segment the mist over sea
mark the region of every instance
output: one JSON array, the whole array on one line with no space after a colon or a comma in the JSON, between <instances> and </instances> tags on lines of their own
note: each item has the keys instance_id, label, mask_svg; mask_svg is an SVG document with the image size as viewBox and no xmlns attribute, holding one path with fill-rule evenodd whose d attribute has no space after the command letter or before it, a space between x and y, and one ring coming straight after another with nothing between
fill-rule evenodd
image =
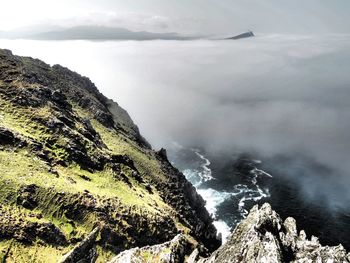
<instances>
[{"instance_id":1,"label":"mist over sea","mask_svg":"<svg viewBox=\"0 0 350 263\"><path fill-rule=\"evenodd\" d=\"M349 250L350 208L350 134L350 35L259 35L254 38L235 41L212 40L176 41L108 41L103 42L73 41L0 40L0 48L11 49L15 54L35 57L52 64L60 64L90 78L104 95L113 99L126 109L154 148L169 147L171 161L181 169L207 201L208 210L215 216L216 225L225 234L241 220L252 205L267 201L283 216L295 216L298 222L311 233L320 236L322 241L332 244L342 242Z\"/></svg>"}]
</instances>

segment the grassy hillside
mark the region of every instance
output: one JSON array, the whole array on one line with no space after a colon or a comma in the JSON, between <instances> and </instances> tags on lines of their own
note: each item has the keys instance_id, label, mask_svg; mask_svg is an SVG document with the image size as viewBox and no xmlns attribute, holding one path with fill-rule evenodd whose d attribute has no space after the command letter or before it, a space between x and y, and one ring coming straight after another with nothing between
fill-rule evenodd
<instances>
[{"instance_id":1,"label":"grassy hillside","mask_svg":"<svg viewBox=\"0 0 350 263\"><path fill-rule=\"evenodd\" d=\"M195 193L194 188L187 182L182 174L170 165L163 151L155 152L141 135L127 113L116 104L104 97L88 79L57 65L52 67L38 60L14 56L10 51L0 49L0 232L0 258L5 262L55 262L84 238L97 225L101 230L96 244L99 254L97 262L103 262L126 248L160 243L169 240L181 232L203 244L211 251L220 243L215 239L216 231L205 208L203 199Z\"/></svg>"}]
</instances>

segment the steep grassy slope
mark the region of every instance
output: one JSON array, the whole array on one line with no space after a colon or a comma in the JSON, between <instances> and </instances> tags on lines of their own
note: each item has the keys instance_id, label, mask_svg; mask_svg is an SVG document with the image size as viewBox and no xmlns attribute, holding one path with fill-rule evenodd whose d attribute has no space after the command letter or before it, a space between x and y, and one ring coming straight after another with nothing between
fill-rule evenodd
<instances>
[{"instance_id":1,"label":"steep grassy slope","mask_svg":"<svg viewBox=\"0 0 350 263\"><path fill-rule=\"evenodd\" d=\"M99 254L98 262L103 262L122 250L132 247L156 244L172 239L175 235L181 232L203 244L211 251L219 245L211 219L204 207L204 201L179 171L171 166L164 151L155 152L141 135L127 113L112 101L104 97L88 79L58 65L51 67L43 62L30 58L14 56L9 50L0 50L0 257L7 262L55 262L97 226L101 229L97 242Z\"/></svg>"}]
</instances>

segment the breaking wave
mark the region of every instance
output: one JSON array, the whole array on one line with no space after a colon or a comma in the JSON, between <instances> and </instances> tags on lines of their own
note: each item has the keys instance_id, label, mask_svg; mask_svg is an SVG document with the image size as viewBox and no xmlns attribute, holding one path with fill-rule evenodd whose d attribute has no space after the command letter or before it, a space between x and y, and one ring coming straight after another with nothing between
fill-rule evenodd
<instances>
[{"instance_id":1,"label":"breaking wave","mask_svg":"<svg viewBox=\"0 0 350 263\"><path fill-rule=\"evenodd\" d=\"M197 191L203 198L206 202L206 207L208 211L214 219L214 224L222 237L224 243L231 231L230 225L235 226L244 218L247 216L248 212L246 205L247 201L252 201L256 202L264 198L270 197L269 189L261 187L258 182L258 178L263 176L272 177L272 176L264 171L254 167L248 174L249 179L247 184L239 184L233 185L230 191L221 191L208 187L207 189L203 183L217 179L213 177L210 167L211 163L209 159L197 149L189 149L198 157L199 163L198 167L189 169L183 169L182 172L191 183L196 187ZM221 204L234 196L238 201L238 210L236 215L230 219L223 220L218 218L217 209ZM258 164L261 162L257 160L252 160L252 163Z\"/></svg>"}]
</instances>

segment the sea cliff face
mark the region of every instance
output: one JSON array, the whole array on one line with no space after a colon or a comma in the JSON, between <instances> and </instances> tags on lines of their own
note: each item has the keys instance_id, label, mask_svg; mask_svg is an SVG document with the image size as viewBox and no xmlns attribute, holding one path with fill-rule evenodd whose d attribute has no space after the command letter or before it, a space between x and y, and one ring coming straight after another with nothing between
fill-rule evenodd
<instances>
[{"instance_id":1,"label":"sea cliff face","mask_svg":"<svg viewBox=\"0 0 350 263\"><path fill-rule=\"evenodd\" d=\"M58 65L52 67L37 59L15 56L8 50L0 50L0 216L0 257L7 262L56 262L66 255L66 262L78 262L88 255L99 262L106 262L122 251L134 247L158 244L170 240L180 234L190 241L189 247L201 244L206 252L214 251L220 244L212 220L204 206L204 201L180 172L169 163L164 149L156 153L142 136L127 112L116 103L102 95L89 79ZM93 229L95 234L84 243ZM67 258L67 252L76 251ZM80 247L88 247L88 253Z\"/></svg>"}]
</instances>

